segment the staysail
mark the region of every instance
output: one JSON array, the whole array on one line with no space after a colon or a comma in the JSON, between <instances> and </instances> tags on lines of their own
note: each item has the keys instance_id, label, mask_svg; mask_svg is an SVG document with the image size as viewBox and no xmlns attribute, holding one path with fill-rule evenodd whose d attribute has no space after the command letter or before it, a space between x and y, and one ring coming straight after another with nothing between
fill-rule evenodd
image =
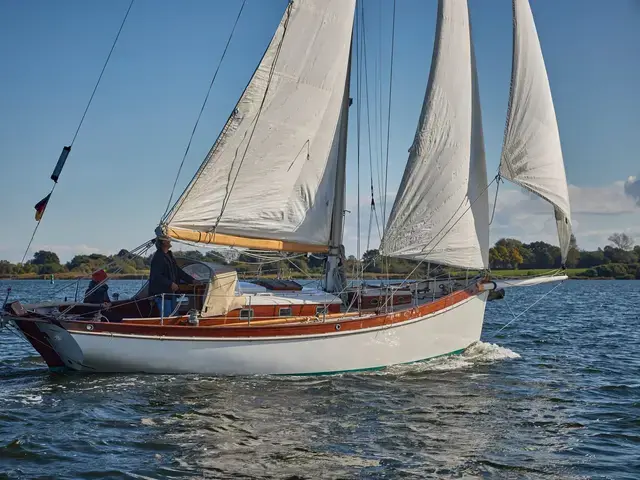
<instances>
[{"instance_id":1,"label":"staysail","mask_svg":"<svg viewBox=\"0 0 640 480\"><path fill-rule=\"evenodd\" d=\"M553 205L558 232L563 264L567 256L570 244L571 228L570 205L559 132L549 83L535 24L528 0L513 0L513 58L510 99L500 169L500 175L541 197Z\"/></svg>"},{"instance_id":2,"label":"staysail","mask_svg":"<svg viewBox=\"0 0 640 480\"><path fill-rule=\"evenodd\" d=\"M355 0L291 0L265 54L219 137L191 182L163 221L162 230L173 238L205 243L284 251L325 252L329 249L340 141L340 121L346 89Z\"/></svg>"},{"instance_id":3,"label":"staysail","mask_svg":"<svg viewBox=\"0 0 640 480\"><path fill-rule=\"evenodd\" d=\"M417 130L397 196L387 224L381 248L383 255L423 260L457 267L482 269L488 267L489 231L487 180L481 114L467 0L439 0L437 30L428 85Z\"/></svg>"}]
</instances>

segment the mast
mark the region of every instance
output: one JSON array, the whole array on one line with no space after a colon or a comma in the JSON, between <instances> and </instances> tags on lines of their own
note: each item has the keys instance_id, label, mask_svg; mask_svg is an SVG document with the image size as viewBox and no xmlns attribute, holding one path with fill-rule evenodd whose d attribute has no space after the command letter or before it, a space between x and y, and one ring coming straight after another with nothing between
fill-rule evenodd
<instances>
[{"instance_id":1,"label":"mast","mask_svg":"<svg viewBox=\"0 0 640 480\"><path fill-rule=\"evenodd\" d=\"M343 242L344 218L346 197L345 193L346 187L346 157L347 151L349 107L351 103L350 94L351 59L352 55L352 46L349 53L349 58L339 125L339 138L336 179L334 193L334 201L332 215L330 240L325 275L325 290L330 293L338 293L345 289L346 283L346 276L344 268L345 256Z\"/></svg>"}]
</instances>

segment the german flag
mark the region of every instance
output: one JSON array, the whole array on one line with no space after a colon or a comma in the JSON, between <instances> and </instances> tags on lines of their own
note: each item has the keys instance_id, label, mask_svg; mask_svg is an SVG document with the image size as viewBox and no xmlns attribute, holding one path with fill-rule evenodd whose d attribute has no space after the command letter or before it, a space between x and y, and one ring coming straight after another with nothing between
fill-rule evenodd
<instances>
[{"instance_id":1,"label":"german flag","mask_svg":"<svg viewBox=\"0 0 640 480\"><path fill-rule=\"evenodd\" d=\"M36 212L35 217L36 221L40 221L43 215L50 197L51 193L44 198L36 204L34 208L35 208Z\"/></svg>"}]
</instances>

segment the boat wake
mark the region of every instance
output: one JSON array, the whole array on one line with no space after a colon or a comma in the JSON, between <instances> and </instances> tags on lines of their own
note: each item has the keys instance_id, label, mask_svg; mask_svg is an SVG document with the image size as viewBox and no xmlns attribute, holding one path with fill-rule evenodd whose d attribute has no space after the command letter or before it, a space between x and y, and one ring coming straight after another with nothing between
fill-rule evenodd
<instances>
[{"instance_id":1,"label":"boat wake","mask_svg":"<svg viewBox=\"0 0 640 480\"><path fill-rule=\"evenodd\" d=\"M471 345L460 354L441 357L426 361L411 364L394 366L378 373L381 374L391 374L398 375L412 373L447 371L466 369L476 366L498 362L511 359L516 359L521 357L518 353L496 344L479 341Z\"/></svg>"}]
</instances>

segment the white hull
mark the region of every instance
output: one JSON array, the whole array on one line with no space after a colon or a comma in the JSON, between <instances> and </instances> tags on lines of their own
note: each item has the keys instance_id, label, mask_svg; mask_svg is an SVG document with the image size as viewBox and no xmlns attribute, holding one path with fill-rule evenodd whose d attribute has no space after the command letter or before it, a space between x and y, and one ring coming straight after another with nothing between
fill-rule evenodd
<instances>
[{"instance_id":1,"label":"white hull","mask_svg":"<svg viewBox=\"0 0 640 480\"><path fill-rule=\"evenodd\" d=\"M90 332L85 333L69 332L52 324L42 323L38 327L46 333L61 359L74 370L95 372L138 372L176 374L192 373L218 375L282 374L315 374L374 369L397 364L410 363L461 351L480 339L487 296L485 292L466 299L438 312L394 325L351 331L289 337L233 338L178 338Z\"/></svg>"}]
</instances>

